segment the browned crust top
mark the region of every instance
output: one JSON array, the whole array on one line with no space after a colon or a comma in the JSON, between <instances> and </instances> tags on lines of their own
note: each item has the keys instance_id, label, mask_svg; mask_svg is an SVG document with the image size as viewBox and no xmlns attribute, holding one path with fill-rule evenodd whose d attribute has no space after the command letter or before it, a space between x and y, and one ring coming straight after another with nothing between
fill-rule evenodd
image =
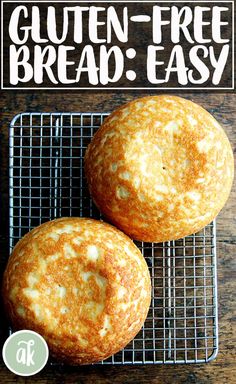
<instances>
[{"instance_id":1,"label":"browned crust top","mask_svg":"<svg viewBox=\"0 0 236 384\"><path fill-rule=\"evenodd\" d=\"M121 107L110 115L95 135L86 152L85 159L85 169L90 191L95 203L107 218L119 228L132 237L139 240L157 242L180 238L198 231L214 219L227 200L233 182L233 156L231 147L227 137L219 124L208 112L198 105L188 100L175 96L163 95L161 96L149 96L135 100Z\"/></svg>"},{"instance_id":2,"label":"browned crust top","mask_svg":"<svg viewBox=\"0 0 236 384\"><path fill-rule=\"evenodd\" d=\"M140 251L129 238L111 225L91 219L71 218L63 218L43 224L30 232L19 241L10 257L4 276L3 293L6 308L9 316L16 328L23 328L35 330L44 336L49 345L50 351L58 358L73 364L77 363L82 364L98 361L107 357L121 349L135 336L140 329L146 317L150 302L150 278L146 263Z\"/></svg>"}]
</instances>

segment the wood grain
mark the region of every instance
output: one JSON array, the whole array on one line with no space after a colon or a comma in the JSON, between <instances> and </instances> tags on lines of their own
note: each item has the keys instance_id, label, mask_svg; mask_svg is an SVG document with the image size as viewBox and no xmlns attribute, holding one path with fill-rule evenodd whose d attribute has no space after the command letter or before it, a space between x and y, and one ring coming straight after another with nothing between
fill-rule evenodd
<instances>
[{"instance_id":1,"label":"wood grain","mask_svg":"<svg viewBox=\"0 0 236 384\"><path fill-rule=\"evenodd\" d=\"M201 365L157 366L92 367L47 367L34 377L22 378L10 373L2 363L0 367L0 383L38 383L42 384L51 383L71 383L85 384L96 383L100 384L115 383L146 383L151 384L182 383L186 384L193 383L205 384L226 383L236 383L236 355L235 351L236 339L236 299L235 295L236 281L236 184L234 184L230 197L225 207L220 214L217 221L218 281L219 297L219 330L220 344L218 357L213 362ZM0 159L1 165L0 171L1 183L1 234L0 238L1 260L0 268L2 273L8 254L8 132L9 124L14 115L20 112L29 111L110 111L123 103L136 97L149 94L139 92L125 93L120 91L99 93L91 92L56 92L52 91L31 93L27 92L10 92L3 92L0 102L2 113L0 132L1 155ZM178 93L178 95L188 98L200 104L213 114L224 128L231 142L235 154L236 152L236 106L234 94L186 93ZM2 343L6 336L6 326L3 321L1 324L0 339Z\"/></svg>"}]
</instances>

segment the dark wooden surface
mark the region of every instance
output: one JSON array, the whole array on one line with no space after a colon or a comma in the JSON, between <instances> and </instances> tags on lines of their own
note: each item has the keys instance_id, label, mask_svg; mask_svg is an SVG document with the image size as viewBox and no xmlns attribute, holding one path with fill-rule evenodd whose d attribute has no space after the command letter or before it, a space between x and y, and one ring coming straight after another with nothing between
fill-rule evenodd
<instances>
[{"instance_id":1,"label":"dark wooden surface","mask_svg":"<svg viewBox=\"0 0 236 384\"><path fill-rule=\"evenodd\" d=\"M57 367L47 367L34 377L26 378L19 377L9 372L1 362L0 369L0 383L64 383L157 383L197 383L201 384L226 383L236 383L236 272L236 190L235 183L232 192L227 204L218 217L217 225L218 275L219 299L219 335L220 339L219 354L215 361L204 365L158 366L91 367L70 367L62 369ZM0 215L1 225L0 248L1 252L0 265L2 273L8 256L8 133L9 122L16 113L27 111L110 111L121 104L136 97L144 95L139 92L127 93L118 91L114 93L106 92L101 93L87 92L80 93L74 92L38 92L33 94L28 92L3 92L0 102L0 109L2 113L0 131L0 143L1 147L0 158L1 166L0 170L1 204L1 211ZM223 126L231 142L235 154L236 152L236 106L234 94L185 93L178 92L181 96L189 98L203 106L210 111ZM4 319L1 323L0 337L1 343L5 339L5 328Z\"/></svg>"}]
</instances>

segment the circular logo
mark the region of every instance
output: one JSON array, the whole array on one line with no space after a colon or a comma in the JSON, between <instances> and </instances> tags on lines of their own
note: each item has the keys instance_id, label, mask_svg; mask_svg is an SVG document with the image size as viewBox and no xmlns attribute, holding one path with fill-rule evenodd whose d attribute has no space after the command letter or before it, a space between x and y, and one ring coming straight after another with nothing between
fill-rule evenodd
<instances>
[{"instance_id":1,"label":"circular logo","mask_svg":"<svg viewBox=\"0 0 236 384\"><path fill-rule=\"evenodd\" d=\"M47 344L43 337L37 333L33 331L29 330L21 330L14 333L8 337L4 344L2 353L4 362L9 370L18 375L23 376L30 376L35 374L42 370L46 364L48 359L49 353Z\"/></svg>"}]
</instances>

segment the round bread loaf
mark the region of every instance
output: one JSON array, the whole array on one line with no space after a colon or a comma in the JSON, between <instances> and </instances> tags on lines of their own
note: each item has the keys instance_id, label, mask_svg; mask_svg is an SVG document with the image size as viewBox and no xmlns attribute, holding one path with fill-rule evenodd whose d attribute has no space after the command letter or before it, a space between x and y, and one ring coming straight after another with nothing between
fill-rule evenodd
<instances>
[{"instance_id":1,"label":"round bread loaf","mask_svg":"<svg viewBox=\"0 0 236 384\"><path fill-rule=\"evenodd\" d=\"M205 110L198 105L188 100L174 96L163 95L146 97L135 100L123 106L111 114L96 133L87 149L85 157L85 169L89 187L94 202L105 216L115 225L133 238L141 241L154 242L160 242L184 237L200 230L214 219L226 202L232 185L233 175L233 156L231 147L226 135L217 121Z\"/></svg>"},{"instance_id":2,"label":"round bread loaf","mask_svg":"<svg viewBox=\"0 0 236 384\"><path fill-rule=\"evenodd\" d=\"M139 250L129 238L111 225L91 219L73 218L62 218L44 224L36 228L24 236L16 245L10 257L4 274L3 287L3 296L6 309L12 322L16 329L31 329L41 334L47 341L51 354L57 358L70 364L86 364L96 362L106 358L123 348L138 332L142 326L147 315L150 303L150 278L148 268L144 258Z\"/></svg>"}]
</instances>

